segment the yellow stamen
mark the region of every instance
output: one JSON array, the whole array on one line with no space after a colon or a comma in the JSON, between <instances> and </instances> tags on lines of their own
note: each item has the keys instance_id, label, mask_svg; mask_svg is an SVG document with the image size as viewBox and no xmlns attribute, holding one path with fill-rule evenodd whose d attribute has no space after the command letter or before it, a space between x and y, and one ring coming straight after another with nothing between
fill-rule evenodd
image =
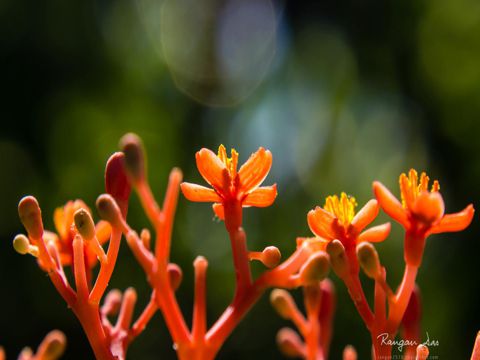
<instances>
[{"instance_id":1,"label":"yellow stamen","mask_svg":"<svg viewBox=\"0 0 480 360\"><path fill-rule=\"evenodd\" d=\"M238 159L238 153L235 149L231 148L231 156L232 157L228 158L225 146L223 144L219 146L218 152L218 156L220 159L226 166L232 178L236 178L235 177L237 173Z\"/></svg>"},{"instance_id":2,"label":"yellow stamen","mask_svg":"<svg viewBox=\"0 0 480 360\"><path fill-rule=\"evenodd\" d=\"M411 169L409 172L408 176L404 173L400 174L399 180L401 196L402 204L404 208L411 206L419 194L425 191L428 191L428 187L430 179L423 171L420 176L420 180L419 182L417 170ZM432 185L431 192L435 192L440 190L440 186L437 180L435 180Z\"/></svg>"},{"instance_id":3,"label":"yellow stamen","mask_svg":"<svg viewBox=\"0 0 480 360\"><path fill-rule=\"evenodd\" d=\"M355 215L355 207L358 205L354 197L348 196L345 192L341 192L340 198L336 195L330 196L326 198L326 201L324 206L324 210L329 212L337 218L342 225L347 226L351 223Z\"/></svg>"}]
</instances>

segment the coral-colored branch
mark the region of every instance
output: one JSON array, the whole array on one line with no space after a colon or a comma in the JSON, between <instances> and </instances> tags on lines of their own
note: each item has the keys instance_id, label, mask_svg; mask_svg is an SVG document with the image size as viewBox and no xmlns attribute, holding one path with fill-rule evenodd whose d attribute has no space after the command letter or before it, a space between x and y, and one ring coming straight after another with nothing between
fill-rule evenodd
<instances>
[{"instance_id":1,"label":"coral-colored branch","mask_svg":"<svg viewBox=\"0 0 480 360\"><path fill-rule=\"evenodd\" d=\"M129 343L135 338L142 332L143 332L147 325L158 309L157 303L156 302L156 298L154 293L152 293L151 299L141 314L135 322L129 332Z\"/></svg>"},{"instance_id":2,"label":"coral-colored branch","mask_svg":"<svg viewBox=\"0 0 480 360\"><path fill-rule=\"evenodd\" d=\"M192 339L195 346L203 343L205 338L207 322L206 307L206 272L208 263L204 257L199 257L194 261L195 275L195 285L194 302L192 326Z\"/></svg>"},{"instance_id":3,"label":"coral-colored branch","mask_svg":"<svg viewBox=\"0 0 480 360\"><path fill-rule=\"evenodd\" d=\"M157 260L169 261L171 238L176 208L178 200L179 190L180 184L182 180L182 172L177 168L175 168L170 172L168 184L163 205L162 212L163 216L161 236L156 244L156 256Z\"/></svg>"},{"instance_id":4,"label":"coral-colored branch","mask_svg":"<svg viewBox=\"0 0 480 360\"><path fill-rule=\"evenodd\" d=\"M252 281L251 276L250 266L246 241L246 236L244 231L241 227L236 230L237 231L229 232L232 250L232 253L235 271L236 279L236 296L241 296L242 292L246 289L251 286Z\"/></svg>"},{"instance_id":5,"label":"coral-colored branch","mask_svg":"<svg viewBox=\"0 0 480 360\"><path fill-rule=\"evenodd\" d=\"M86 274L84 254L84 245L83 240L80 235L76 235L73 241L73 246L74 260L73 267L74 273L75 283L77 294L77 301L87 301L89 292Z\"/></svg>"},{"instance_id":6,"label":"coral-colored branch","mask_svg":"<svg viewBox=\"0 0 480 360\"><path fill-rule=\"evenodd\" d=\"M347 276L342 279L345 283L349 292L351 298L357 310L365 324L367 329L371 330L374 322L374 316L367 301L364 293L363 288L359 279L358 274L352 274L350 271Z\"/></svg>"},{"instance_id":7,"label":"coral-colored branch","mask_svg":"<svg viewBox=\"0 0 480 360\"><path fill-rule=\"evenodd\" d=\"M390 304L390 309L387 324L387 332L390 334L395 334L397 331L401 321L409 302L410 298L415 286L415 280L417 275L418 269L417 267L407 264L406 264L403 278L401 283L394 298L394 302Z\"/></svg>"},{"instance_id":8,"label":"coral-colored branch","mask_svg":"<svg viewBox=\"0 0 480 360\"><path fill-rule=\"evenodd\" d=\"M381 284L385 282L386 273L385 268L382 268L382 272L379 279L375 279L374 298L374 305L375 323L375 327L376 331L384 328L387 320L386 315L386 294L383 286Z\"/></svg>"},{"instance_id":9,"label":"coral-colored branch","mask_svg":"<svg viewBox=\"0 0 480 360\"><path fill-rule=\"evenodd\" d=\"M101 298L105 292L113 272L118 255L121 239L122 232L112 226L112 231L109 243L107 254L107 263L101 263L100 270L97 279L93 288L90 294L89 301L95 304L99 304Z\"/></svg>"},{"instance_id":10,"label":"coral-colored branch","mask_svg":"<svg viewBox=\"0 0 480 360\"><path fill-rule=\"evenodd\" d=\"M480 332L478 332L476 338L473 350L471 357L471 360L480 360Z\"/></svg>"}]
</instances>

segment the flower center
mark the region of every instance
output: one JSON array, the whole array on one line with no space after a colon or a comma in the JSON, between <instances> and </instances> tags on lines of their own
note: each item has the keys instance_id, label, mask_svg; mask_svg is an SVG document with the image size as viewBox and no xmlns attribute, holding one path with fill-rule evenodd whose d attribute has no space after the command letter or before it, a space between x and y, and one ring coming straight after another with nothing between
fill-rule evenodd
<instances>
[{"instance_id":1,"label":"flower center","mask_svg":"<svg viewBox=\"0 0 480 360\"><path fill-rule=\"evenodd\" d=\"M351 222L355 215L355 207L358 205L354 197L349 196L343 191L340 196L335 195L327 197L324 206L324 210L329 212L334 215L343 226L348 226Z\"/></svg>"},{"instance_id":2,"label":"flower center","mask_svg":"<svg viewBox=\"0 0 480 360\"><path fill-rule=\"evenodd\" d=\"M232 180L236 177L237 173L238 159L238 153L235 149L231 148L231 155L230 159L227 155L226 149L224 145L223 144L219 146L218 152L218 156L220 159L226 166L229 172L230 176Z\"/></svg>"},{"instance_id":3,"label":"flower center","mask_svg":"<svg viewBox=\"0 0 480 360\"><path fill-rule=\"evenodd\" d=\"M427 191L428 193L429 178L425 172L421 172L420 179L418 179L418 174L416 170L412 169L408 172L408 176L404 173L401 174L399 178L400 188L401 194L402 204L404 208L411 208L411 207L416 199L422 192ZM436 179L433 183L430 192L437 192L441 189L439 183Z\"/></svg>"}]
</instances>

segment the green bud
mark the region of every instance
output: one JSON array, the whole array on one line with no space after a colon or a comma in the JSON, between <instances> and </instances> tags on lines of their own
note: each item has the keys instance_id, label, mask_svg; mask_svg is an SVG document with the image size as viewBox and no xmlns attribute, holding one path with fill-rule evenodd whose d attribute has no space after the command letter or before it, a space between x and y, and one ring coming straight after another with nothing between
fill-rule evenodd
<instances>
[{"instance_id":1,"label":"green bud","mask_svg":"<svg viewBox=\"0 0 480 360\"><path fill-rule=\"evenodd\" d=\"M321 251L321 252L316 253L310 257L300 270L300 277L302 284L306 285L316 283L324 279L328 275L330 266L329 265L329 260L328 256L325 252Z\"/></svg>"},{"instance_id":2,"label":"green bud","mask_svg":"<svg viewBox=\"0 0 480 360\"><path fill-rule=\"evenodd\" d=\"M142 141L137 135L132 133L127 133L129 134L124 135L120 141L120 146L125 156L125 165L127 172L134 182L142 181L145 177L145 159Z\"/></svg>"},{"instance_id":3,"label":"green bud","mask_svg":"<svg viewBox=\"0 0 480 360\"><path fill-rule=\"evenodd\" d=\"M75 225L78 231L85 240L89 240L95 237L95 225L91 216L88 211L82 208L76 211L74 215L74 219Z\"/></svg>"},{"instance_id":4,"label":"green bud","mask_svg":"<svg viewBox=\"0 0 480 360\"><path fill-rule=\"evenodd\" d=\"M30 244L29 240L26 236L22 234L17 234L19 235L16 235L13 241L13 246L16 252L23 255L29 253Z\"/></svg>"},{"instance_id":5,"label":"green bud","mask_svg":"<svg viewBox=\"0 0 480 360\"><path fill-rule=\"evenodd\" d=\"M290 294L286 290L280 289L274 289L270 295L270 301L273 307L281 317L287 320L291 318L292 309L295 307L293 300Z\"/></svg>"},{"instance_id":6,"label":"green bud","mask_svg":"<svg viewBox=\"0 0 480 360\"><path fill-rule=\"evenodd\" d=\"M38 203L36 199L32 196L27 196L22 198L18 206L18 211L21 221L29 234L32 238L37 239L41 238L43 234L43 225L41 215L41 211Z\"/></svg>"},{"instance_id":7,"label":"green bud","mask_svg":"<svg viewBox=\"0 0 480 360\"><path fill-rule=\"evenodd\" d=\"M344 277L347 273L349 268L348 263L345 252L345 249L342 243L338 240L334 240L327 244L326 251L330 258L330 262L331 266L334 271L340 278Z\"/></svg>"},{"instance_id":8,"label":"green bud","mask_svg":"<svg viewBox=\"0 0 480 360\"><path fill-rule=\"evenodd\" d=\"M380 262L378 257L378 253L372 244L368 242L364 242L359 244L356 249L357 255L360 265L367 276L373 279L377 278L380 273Z\"/></svg>"},{"instance_id":9,"label":"green bud","mask_svg":"<svg viewBox=\"0 0 480 360\"><path fill-rule=\"evenodd\" d=\"M103 194L98 197L96 202L97 210L99 214L102 219L107 221L113 226L118 225L120 221L121 217L121 213L119 208L112 196L107 194Z\"/></svg>"}]
</instances>

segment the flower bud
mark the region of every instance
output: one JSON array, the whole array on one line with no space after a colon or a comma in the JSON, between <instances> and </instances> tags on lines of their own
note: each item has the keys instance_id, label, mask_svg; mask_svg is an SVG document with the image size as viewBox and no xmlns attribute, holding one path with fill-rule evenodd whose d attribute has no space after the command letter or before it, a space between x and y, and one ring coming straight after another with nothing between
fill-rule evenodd
<instances>
[{"instance_id":1,"label":"flower bud","mask_svg":"<svg viewBox=\"0 0 480 360\"><path fill-rule=\"evenodd\" d=\"M128 174L134 182L138 182L144 180L145 176L145 161L144 156L143 145L141 139L137 135L132 133L127 133L129 134L124 135L120 141L120 146L122 150L125 155L125 166Z\"/></svg>"},{"instance_id":2,"label":"flower bud","mask_svg":"<svg viewBox=\"0 0 480 360\"><path fill-rule=\"evenodd\" d=\"M357 360L357 353L355 349L352 345L347 345L344 349L342 359L345 360Z\"/></svg>"},{"instance_id":3,"label":"flower bud","mask_svg":"<svg viewBox=\"0 0 480 360\"><path fill-rule=\"evenodd\" d=\"M170 282L171 286L174 291L178 289L180 285L183 278L183 273L181 269L177 264L173 263L169 263L167 269L170 280Z\"/></svg>"},{"instance_id":4,"label":"flower bud","mask_svg":"<svg viewBox=\"0 0 480 360\"><path fill-rule=\"evenodd\" d=\"M140 238L144 247L149 250L150 250L151 233L150 232L148 229L144 228L141 232L140 234Z\"/></svg>"},{"instance_id":5,"label":"flower bud","mask_svg":"<svg viewBox=\"0 0 480 360\"><path fill-rule=\"evenodd\" d=\"M357 255L360 265L367 276L375 280L381 273L381 268L380 263L377 252L372 244L367 242L363 242L358 245L356 249Z\"/></svg>"},{"instance_id":6,"label":"flower bud","mask_svg":"<svg viewBox=\"0 0 480 360\"><path fill-rule=\"evenodd\" d=\"M279 264L281 258L281 254L278 248L274 246L268 246L263 250L262 255L263 259L262 260L263 264L268 268L273 268Z\"/></svg>"},{"instance_id":7,"label":"flower bud","mask_svg":"<svg viewBox=\"0 0 480 360\"><path fill-rule=\"evenodd\" d=\"M330 268L329 263L328 255L324 252L319 252L312 255L307 261L300 269L300 277L302 284L306 284L304 285L315 283L324 279L328 274Z\"/></svg>"},{"instance_id":8,"label":"flower bud","mask_svg":"<svg viewBox=\"0 0 480 360\"><path fill-rule=\"evenodd\" d=\"M22 234L17 234L19 235L16 235L13 241L13 246L16 252L23 255L29 253L30 247L31 246L29 240L26 236Z\"/></svg>"},{"instance_id":9,"label":"flower bud","mask_svg":"<svg viewBox=\"0 0 480 360\"><path fill-rule=\"evenodd\" d=\"M119 225L121 222L121 213L119 208L112 196L107 194L103 194L98 197L96 203L97 209L99 214L101 218L109 222L113 226Z\"/></svg>"},{"instance_id":10,"label":"flower bud","mask_svg":"<svg viewBox=\"0 0 480 360\"><path fill-rule=\"evenodd\" d=\"M274 289L270 295L270 301L273 307L281 317L287 320L291 318L292 310L296 307L294 303L293 299L289 293L285 290L281 289Z\"/></svg>"},{"instance_id":11,"label":"flower bud","mask_svg":"<svg viewBox=\"0 0 480 360\"><path fill-rule=\"evenodd\" d=\"M427 359L429 354L429 350L427 346L423 344L421 344L417 346L416 356L416 360L425 360ZM473 356L472 359L474 359Z\"/></svg>"},{"instance_id":12,"label":"flower bud","mask_svg":"<svg viewBox=\"0 0 480 360\"><path fill-rule=\"evenodd\" d=\"M42 359L51 360L55 360L61 357L65 350L66 346L66 337L61 331L55 330L49 333L45 338L40 346L39 350L35 356Z\"/></svg>"},{"instance_id":13,"label":"flower bud","mask_svg":"<svg viewBox=\"0 0 480 360\"><path fill-rule=\"evenodd\" d=\"M43 225L41 215L41 211L38 203L36 199L32 196L27 196L22 198L18 206L18 211L21 221L29 234L32 238L37 239L41 238L43 234Z\"/></svg>"},{"instance_id":14,"label":"flower bud","mask_svg":"<svg viewBox=\"0 0 480 360\"><path fill-rule=\"evenodd\" d=\"M95 225L91 216L86 209L81 208L76 211L74 215L74 222L77 229L81 236L87 241L95 237Z\"/></svg>"},{"instance_id":15,"label":"flower bud","mask_svg":"<svg viewBox=\"0 0 480 360\"><path fill-rule=\"evenodd\" d=\"M122 293L117 289L111 289L107 294L103 303L101 310L103 314L110 315L114 315L118 313L122 300Z\"/></svg>"},{"instance_id":16,"label":"flower bud","mask_svg":"<svg viewBox=\"0 0 480 360\"><path fill-rule=\"evenodd\" d=\"M331 267L332 267L334 271L340 278L344 277L347 273L349 267L345 252L345 249L342 243L338 240L334 240L329 242L326 248L326 252L329 254Z\"/></svg>"},{"instance_id":17,"label":"flower bud","mask_svg":"<svg viewBox=\"0 0 480 360\"><path fill-rule=\"evenodd\" d=\"M288 357L297 358L304 358L305 356L304 345L298 334L293 330L289 328L282 328L277 334L276 340L279 348L284 355Z\"/></svg>"}]
</instances>

